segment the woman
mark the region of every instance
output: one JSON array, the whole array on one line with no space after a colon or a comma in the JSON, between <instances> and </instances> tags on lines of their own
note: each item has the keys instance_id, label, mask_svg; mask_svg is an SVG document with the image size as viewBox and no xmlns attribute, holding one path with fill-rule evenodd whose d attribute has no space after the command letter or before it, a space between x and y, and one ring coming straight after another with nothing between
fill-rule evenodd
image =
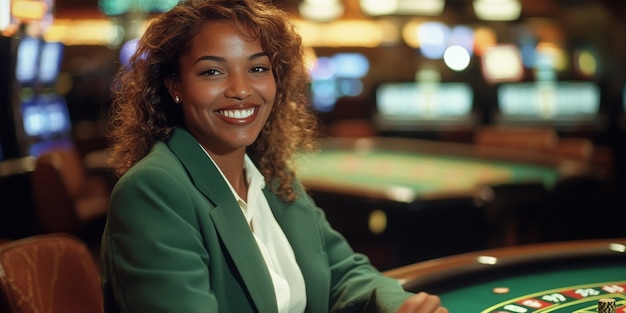
<instances>
[{"instance_id":1,"label":"woman","mask_svg":"<svg viewBox=\"0 0 626 313\"><path fill-rule=\"evenodd\" d=\"M103 235L102 254L103 286L106 312L282 312L372 312L446 312L435 295L405 293L397 282L380 274L363 255L355 253L341 236L333 230L297 180L289 164L290 157L297 151L309 151L315 148L315 119L307 109L305 89L308 76L303 63L300 41L285 13L268 4L253 0L189 0L181 3L152 23L142 38L129 66L121 70L114 84L112 145L113 159L119 179L113 192L107 225Z\"/></svg>"}]
</instances>

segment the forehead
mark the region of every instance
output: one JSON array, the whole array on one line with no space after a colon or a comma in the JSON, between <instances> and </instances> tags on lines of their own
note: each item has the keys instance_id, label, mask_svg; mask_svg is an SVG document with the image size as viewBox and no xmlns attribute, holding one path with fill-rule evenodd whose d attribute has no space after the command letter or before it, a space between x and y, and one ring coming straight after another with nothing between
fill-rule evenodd
<instances>
[{"instance_id":1,"label":"forehead","mask_svg":"<svg viewBox=\"0 0 626 313\"><path fill-rule=\"evenodd\" d=\"M219 52L223 53L227 52L231 53L240 50L254 50L253 54L262 51L261 44L259 40L253 36L250 32L245 29L239 28L232 22L228 20L218 20L216 21L208 21L199 26L198 33L192 39L190 47L190 54L205 54L209 52Z\"/></svg>"}]
</instances>

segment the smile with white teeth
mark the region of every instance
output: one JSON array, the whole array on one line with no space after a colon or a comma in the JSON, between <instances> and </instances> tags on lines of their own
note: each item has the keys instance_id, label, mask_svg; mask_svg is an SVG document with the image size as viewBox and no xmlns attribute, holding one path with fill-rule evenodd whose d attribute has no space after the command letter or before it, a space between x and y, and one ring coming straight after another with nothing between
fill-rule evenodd
<instances>
[{"instance_id":1,"label":"smile with white teeth","mask_svg":"<svg viewBox=\"0 0 626 313\"><path fill-rule=\"evenodd\" d=\"M247 108L249 109L233 110L222 110L218 111L218 113L226 117L236 119L243 119L251 116L254 112L255 108Z\"/></svg>"}]
</instances>

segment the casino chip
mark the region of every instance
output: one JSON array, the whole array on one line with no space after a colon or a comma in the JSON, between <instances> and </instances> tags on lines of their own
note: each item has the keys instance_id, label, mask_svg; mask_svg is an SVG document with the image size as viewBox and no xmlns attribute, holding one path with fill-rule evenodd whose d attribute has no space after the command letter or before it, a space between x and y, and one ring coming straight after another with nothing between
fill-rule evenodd
<instances>
[{"instance_id":1,"label":"casino chip","mask_svg":"<svg viewBox=\"0 0 626 313\"><path fill-rule=\"evenodd\" d=\"M505 294L509 292L511 290L507 287L497 287L493 289L493 293L498 294Z\"/></svg>"},{"instance_id":2,"label":"casino chip","mask_svg":"<svg viewBox=\"0 0 626 313\"><path fill-rule=\"evenodd\" d=\"M616 308L616 304L615 299L609 298L605 298L607 299L600 299L598 302L598 313L615 313Z\"/></svg>"}]
</instances>

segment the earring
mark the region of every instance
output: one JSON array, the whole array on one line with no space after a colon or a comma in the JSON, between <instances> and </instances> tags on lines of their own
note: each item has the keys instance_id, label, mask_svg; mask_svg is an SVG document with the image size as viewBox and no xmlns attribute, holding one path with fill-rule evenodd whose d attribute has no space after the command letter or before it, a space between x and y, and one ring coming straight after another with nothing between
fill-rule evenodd
<instances>
[{"instance_id":1,"label":"earring","mask_svg":"<svg viewBox=\"0 0 626 313\"><path fill-rule=\"evenodd\" d=\"M177 94L174 99L174 102L177 104L181 102L179 101L181 101L179 96Z\"/></svg>"}]
</instances>

